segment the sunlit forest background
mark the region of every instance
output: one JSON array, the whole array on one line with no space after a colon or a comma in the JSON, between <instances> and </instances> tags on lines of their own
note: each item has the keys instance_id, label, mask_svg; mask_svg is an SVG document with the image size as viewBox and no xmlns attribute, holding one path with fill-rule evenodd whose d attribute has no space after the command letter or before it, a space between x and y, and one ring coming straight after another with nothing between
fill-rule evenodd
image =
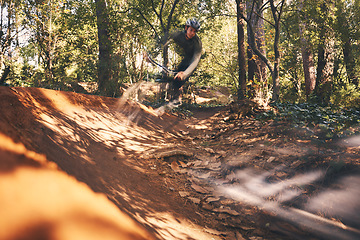
<instances>
[{"instance_id":1,"label":"sunlit forest background","mask_svg":"<svg viewBox=\"0 0 360 240\"><path fill-rule=\"evenodd\" d=\"M253 0L93 0L1 0L0 32L1 48L0 71L1 83L12 86L35 87L84 92L106 96L117 97L121 96L123 87L142 81L152 81L151 76L160 70L149 66L143 59L143 52L147 51L156 56L161 56L160 63L166 63L172 59L171 52L161 55L161 45L172 31L183 29L186 18L197 17L203 25L198 33L203 43L203 55L199 66L191 79L192 83L197 86L228 87L237 99L260 99L264 102L297 103L311 103L359 108L360 104L359 80L360 76L360 0L279 0L275 1Z\"/></svg>"}]
</instances>

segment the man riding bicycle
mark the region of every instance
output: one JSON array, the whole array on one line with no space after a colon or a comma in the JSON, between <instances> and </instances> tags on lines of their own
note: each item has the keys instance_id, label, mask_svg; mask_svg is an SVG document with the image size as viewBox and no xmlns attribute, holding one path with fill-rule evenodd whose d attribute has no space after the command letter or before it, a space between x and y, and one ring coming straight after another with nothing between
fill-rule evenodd
<instances>
[{"instance_id":1,"label":"man riding bicycle","mask_svg":"<svg viewBox=\"0 0 360 240\"><path fill-rule=\"evenodd\" d=\"M194 71L198 65L201 57L202 47L202 43L200 39L197 34L200 28L200 23L195 18L191 18L186 21L184 30L176 32L170 35L169 40L165 43L164 47L168 46L173 40L176 45L180 47L182 54L183 58L179 65L176 68L176 74L172 80L171 78L171 85L172 91L170 100L176 103L181 103L181 97L180 99L181 92L180 88L188 81L190 76Z\"/></svg>"}]
</instances>

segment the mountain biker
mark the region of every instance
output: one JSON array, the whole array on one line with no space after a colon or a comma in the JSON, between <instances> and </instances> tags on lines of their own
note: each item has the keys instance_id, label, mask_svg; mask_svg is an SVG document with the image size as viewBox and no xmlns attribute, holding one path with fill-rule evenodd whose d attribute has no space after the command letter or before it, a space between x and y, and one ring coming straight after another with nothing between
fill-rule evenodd
<instances>
[{"instance_id":1,"label":"mountain biker","mask_svg":"<svg viewBox=\"0 0 360 240\"><path fill-rule=\"evenodd\" d=\"M191 18L186 21L184 30L176 32L170 35L170 39L165 44L166 47L171 41L174 41L176 45L180 47L182 51L183 58L179 65L177 66L176 71L177 73L174 78L172 82L172 98L169 100L180 103L181 100L180 97L181 92L180 89L188 80L190 76L194 71L200 61L202 49L202 43L200 39L197 34L200 28L200 24L198 20L194 18Z\"/></svg>"}]
</instances>

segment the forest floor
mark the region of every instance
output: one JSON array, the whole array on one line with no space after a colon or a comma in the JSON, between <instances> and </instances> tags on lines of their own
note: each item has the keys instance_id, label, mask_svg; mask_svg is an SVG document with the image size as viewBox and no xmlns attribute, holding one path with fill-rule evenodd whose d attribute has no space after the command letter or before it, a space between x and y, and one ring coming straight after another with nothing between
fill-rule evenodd
<instances>
[{"instance_id":1,"label":"forest floor","mask_svg":"<svg viewBox=\"0 0 360 240\"><path fill-rule=\"evenodd\" d=\"M0 191L2 208L8 211L0 211L0 239L11 239L67 239L60 236L73 236L92 233L86 239L104 239L111 234L116 240L120 231L132 231L130 227L123 229L118 224L131 221L144 232L144 238L167 239L359 239L360 233L360 168L360 137L336 140L321 140L315 130L295 127L289 122L259 121L253 115L236 117L230 113L230 107L206 107L189 109L186 117L182 112L170 111L160 114L158 110L128 100L34 88L18 88L0 87L0 183ZM143 239L127 235L129 239ZM48 173L41 178L39 172ZM80 212L75 217L73 211Z\"/></svg>"}]
</instances>

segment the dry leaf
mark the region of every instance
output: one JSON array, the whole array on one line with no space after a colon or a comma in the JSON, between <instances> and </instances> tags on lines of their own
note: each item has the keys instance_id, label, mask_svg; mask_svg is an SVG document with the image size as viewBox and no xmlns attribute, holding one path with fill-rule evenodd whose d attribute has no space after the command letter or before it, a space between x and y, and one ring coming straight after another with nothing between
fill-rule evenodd
<instances>
[{"instance_id":1,"label":"dry leaf","mask_svg":"<svg viewBox=\"0 0 360 240\"><path fill-rule=\"evenodd\" d=\"M203 162L198 160L191 163L193 163L193 166L197 167L198 166L202 165Z\"/></svg>"},{"instance_id":2,"label":"dry leaf","mask_svg":"<svg viewBox=\"0 0 360 240\"><path fill-rule=\"evenodd\" d=\"M220 150L216 152L222 156L224 156L228 153L226 151Z\"/></svg>"},{"instance_id":3,"label":"dry leaf","mask_svg":"<svg viewBox=\"0 0 360 240\"><path fill-rule=\"evenodd\" d=\"M221 166L221 162L212 162L214 163L210 163L208 166L209 169L213 170L217 171L215 170L220 170Z\"/></svg>"},{"instance_id":4,"label":"dry leaf","mask_svg":"<svg viewBox=\"0 0 360 240\"><path fill-rule=\"evenodd\" d=\"M182 168L187 168L188 166L188 164L186 164L182 161L179 161L180 164Z\"/></svg>"},{"instance_id":5,"label":"dry leaf","mask_svg":"<svg viewBox=\"0 0 360 240\"><path fill-rule=\"evenodd\" d=\"M194 162L188 162L187 164L187 168L188 167L194 166Z\"/></svg>"},{"instance_id":6,"label":"dry leaf","mask_svg":"<svg viewBox=\"0 0 360 240\"><path fill-rule=\"evenodd\" d=\"M225 213L235 216L241 215L236 211L231 209L232 208L226 207L221 207L219 208L213 209L214 212Z\"/></svg>"},{"instance_id":7,"label":"dry leaf","mask_svg":"<svg viewBox=\"0 0 360 240\"><path fill-rule=\"evenodd\" d=\"M200 204L200 202L201 200L197 198L192 197L188 197L188 199L192 201L192 202L196 204Z\"/></svg>"},{"instance_id":8,"label":"dry leaf","mask_svg":"<svg viewBox=\"0 0 360 240\"><path fill-rule=\"evenodd\" d=\"M202 187L198 185L194 184L192 184L191 187L196 191L200 193L207 194L205 193L209 193L209 191Z\"/></svg>"},{"instance_id":9,"label":"dry leaf","mask_svg":"<svg viewBox=\"0 0 360 240\"><path fill-rule=\"evenodd\" d=\"M269 163L273 162L276 158L275 157L271 157L266 161Z\"/></svg>"},{"instance_id":10,"label":"dry leaf","mask_svg":"<svg viewBox=\"0 0 360 240\"><path fill-rule=\"evenodd\" d=\"M230 209L229 209L224 213L227 213L231 215L236 216L240 215L237 211Z\"/></svg>"},{"instance_id":11,"label":"dry leaf","mask_svg":"<svg viewBox=\"0 0 360 240\"><path fill-rule=\"evenodd\" d=\"M165 171L163 171L158 174L160 175L166 175L168 173Z\"/></svg>"},{"instance_id":12,"label":"dry leaf","mask_svg":"<svg viewBox=\"0 0 360 240\"><path fill-rule=\"evenodd\" d=\"M251 227L243 226L239 226L240 228L247 231L250 230L255 230L255 228Z\"/></svg>"},{"instance_id":13,"label":"dry leaf","mask_svg":"<svg viewBox=\"0 0 360 240\"><path fill-rule=\"evenodd\" d=\"M207 172L209 173L202 174L198 176L198 178L205 179L209 178L211 173L212 172Z\"/></svg>"},{"instance_id":14,"label":"dry leaf","mask_svg":"<svg viewBox=\"0 0 360 240\"><path fill-rule=\"evenodd\" d=\"M176 161L174 161L171 163L171 167L173 171L178 172L180 171L180 168Z\"/></svg>"},{"instance_id":15,"label":"dry leaf","mask_svg":"<svg viewBox=\"0 0 360 240\"><path fill-rule=\"evenodd\" d=\"M226 200L222 200L221 203L221 204L225 205L229 205L234 203L234 200L230 199L224 199Z\"/></svg>"},{"instance_id":16,"label":"dry leaf","mask_svg":"<svg viewBox=\"0 0 360 240\"><path fill-rule=\"evenodd\" d=\"M206 202L210 203L211 202L215 202L220 200L220 198L216 197L210 197L206 199Z\"/></svg>"},{"instance_id":17,"label":"dry leaf","mask_svg":"<svg viewBox=\"0 0 360 240\"><path fill-rule=\"evenodd\" d=\"M190 195L190 193L188 192L183 191L179 191L179 195L182 197L186 197Z\"/></svg>"},{"instance_id":18,"label":"dry leaf","mask_svg":"<svg viewBox=\"0 0 360 240\"><path fill-rule=\"evenodd\" d=\"M277 172L275 175L279 178L284 178L285 177L289 175L285 172Z\"/></svg>"},{"instance_id":19,"label":"dry leaf","mask_svg":"<svg viewBox=\"0 0 360 240\"><path fill-rule=\"evenodd\" d=\"M235 235L236 239L239 240L245 240L245 238L241 235L243 234L241 234L237 231L236 230Z\"/></svg>"},{"instance_id":20,"label":"dry leaf","mask_svg":"<svg viewBox=\"0 0 360 240\"><path fill-rule=\"evenodd\" d=\"M215 188L211 187L205 187L203 188L210 192L215 192Z\"/></svg>"},{"instance_id":21,"label":"dry leaf","mask_svg":"<svg viewBox=\"0 0 360 240\"><path fill-rule=\"evenodd\" d=\"M208 160L209 158L209 156L202 154L196 154L195 156L198 160L199 158L199 162L202 163Z\"/></svg>"},{"instance_id":22,"label":"dry leaf","mask_svg":"<svg viewBox=\"0 0 360 240\"><path fill-rule=\"evenodd\" d=\"M217 236L222 235L227 235L223 232L221 232L214 229L205 228L204 231L211 234L215 235L219 235Z\"/></svg>"},{"instance_id":23,"label":"dry leaf","mask_svg":"<svg viewBox=\"0 0 360 240\"><path fill-rule=\"evenodd\" d=\"M203 203L202 206L203 209L210 211L212 211L213 207L209 204L207 203Z\"/></svg>"},{"instance_id":24,"label":"dry leaf","mask_svg":"<svg viewBox=\"0 0 360 240\"><path fill-rule=\"evenodd\" d=\"M209 148L205 148L205 151L210 152L208 153L214 154L215 152L213 149Z\"/></svg>"}]
</instances>

